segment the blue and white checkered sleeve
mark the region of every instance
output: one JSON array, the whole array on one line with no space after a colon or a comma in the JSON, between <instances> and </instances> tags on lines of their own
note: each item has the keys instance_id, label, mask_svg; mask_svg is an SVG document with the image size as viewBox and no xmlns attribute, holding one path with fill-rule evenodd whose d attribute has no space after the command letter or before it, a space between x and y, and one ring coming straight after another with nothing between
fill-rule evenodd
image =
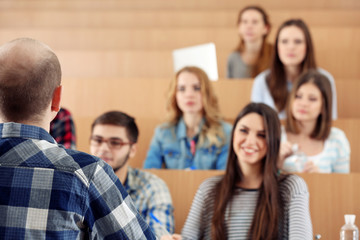
<instances>
[{"instance_id":1,"label":"blue and white checkered sleeve","mask_svg":"<svg viewBox=\"0 0 360 240\"><path fill-rule=\"evenodd\" d=\"M350 145L348 140L344 132L338 129L337 130L335 136L333 140L333 144L332 148L337 150L337 154L333 167L333 172L338 173L349 173L350 171Z\"/></svg>"},{"instance_id":2,"label":"blue and white checkered sleeve","mask_svg":"<svg viewBox=\"0 0 360 240\"><path fill-rule=\"evenodd\" d=\"M99 161L92 179L90 182L89 191L88 210L85 215L85 222L89 223L90 237L91 239L95 238L102 239L106 238L113 239L155 239L155 237L151 231L150 227L146 224L144 220L137 211L130 197L125 190L111 168L103 162Z\"/></svg>"},{"instance_id":3,"label":"blue and white checkered sleeve","mask_svg":"<svg viewBox=\"0 0 360 240\"><path fill-rule=\"evenodd\" d=\"M152 191L151 198L149 202L149 210L156 219L151 216L147 214L148 221L152 229L153 229L157 236L160 236L164 234L161 225L165 227L169 233L174 233L174 219L173 212L174 210L170 193L165 182L159 179L155 184L151 185L151 188L146 188ZM155 220L159 220L161 224L160 224Z\"/></svg>"}]
</instances>

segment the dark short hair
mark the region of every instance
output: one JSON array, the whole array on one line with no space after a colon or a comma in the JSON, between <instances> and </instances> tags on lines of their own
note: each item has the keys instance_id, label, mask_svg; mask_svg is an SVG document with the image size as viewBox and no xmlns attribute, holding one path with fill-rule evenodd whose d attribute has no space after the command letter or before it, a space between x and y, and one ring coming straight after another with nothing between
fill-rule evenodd
<instances>
[{"instance_id":1,"label":"dark short hair","mask_svg":"<svg viewBox=\"0 0 360 240\"><path fill-rule=\"evenodd\" d=\"M6 44L1 48L0 53L0 110L3 118L7 121L21 122L26 120L37 121L41 120L43 111L48 107L52 99L54 91L61 82L61 69L59 61L56 55L44 44L36 40L27 38L23 38L14 40ZM31 59L35 54L39 55ZM24 57L20 56L24 53Z\"/></svg>"},{"instance_id":2,"label":"dark short hair","mask_svg":"<svg viewBox=\"0 0 360 240\"><path fill-rule=\"evenodd\" d=\"M316 125L310 137L319 140L325 140L329 135L331 130L332 118L332 91L330 82L328 78L322 74L315 70L309 70L301 75L295 82L291 92L289 100L286 107L287 118L286 121L286 130L292 133L298 134L299 132L298 126L296 120L292 114L292 104L295 98L297 90L304 84L309 83L313 84L318 88L321 93L322 104L320 113L317 120Z\"/></svg>"},{"instance_id":3,"label":"dark short hair","mask_svg":"<svg viewBox=\"0 0 360 240\"><path fill-rule=\"evenodd\" d=\"M95 126L99 124L106 125L106 124L111 125L113 125L123 127L126 129L126 133L128 138L130 142L135 143L136 143L138 139L139 131L134 118L130 116L125 113L118 111L110 111L103 114L96 118L92 124L91 128L91 132L93 132Z\"/></svg>"}]
</instances>

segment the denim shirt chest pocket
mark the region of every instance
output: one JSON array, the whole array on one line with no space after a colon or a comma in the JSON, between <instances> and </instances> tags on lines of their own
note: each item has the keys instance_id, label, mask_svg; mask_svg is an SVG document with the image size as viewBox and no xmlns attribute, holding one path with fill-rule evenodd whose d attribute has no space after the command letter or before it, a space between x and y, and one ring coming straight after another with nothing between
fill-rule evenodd
<instances>
[{"instance_id":1,"label":"denim shirt chest pocket","mask_svg":"<svg viewBox=\"0 0 360 240\"><path fill-rule=\"evenodd\" d=\"M207 148L203 148L197 149L197 150L195 158L195 164L198 170L199 169L215 169L216 167L217 160L218 158L219 150L216 146L212 146Z\"/></svg>"},{"instance_id":2,"label":"denim shirt chest pocket","mask_svg":"<svg viewBox=\"0 0 360 240\"><path fill-rule=\"evenodd\" d=\"M168 168L175 169L179 168L179 162L181 157L181 153L180 153L179 149L176 148L166 147L163 152L164 160L167 169Z\"/></svg>"}]
</instances>

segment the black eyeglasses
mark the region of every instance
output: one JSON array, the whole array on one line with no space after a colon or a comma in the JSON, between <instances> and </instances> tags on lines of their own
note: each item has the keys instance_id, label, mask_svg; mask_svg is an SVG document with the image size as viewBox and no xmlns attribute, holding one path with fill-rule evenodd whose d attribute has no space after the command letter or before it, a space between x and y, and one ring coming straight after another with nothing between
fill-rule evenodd
<instances>
[{"instance_id":1,"label":"black eyeglasses","mask_svg":"<svg viewBox=\"0 0 360 240\"><path fill-rule=\"evenodd\" d=\"M134 143L130 142L124 142L121 140L116 138L112 138L106 139L99 137L95 136L91 136L90 139L90 143L92 146L99 147L101 146L104 141L107 144L109 148L114 149L119 149L126 145L131 145Z\"/></svg>"}]
</instances>

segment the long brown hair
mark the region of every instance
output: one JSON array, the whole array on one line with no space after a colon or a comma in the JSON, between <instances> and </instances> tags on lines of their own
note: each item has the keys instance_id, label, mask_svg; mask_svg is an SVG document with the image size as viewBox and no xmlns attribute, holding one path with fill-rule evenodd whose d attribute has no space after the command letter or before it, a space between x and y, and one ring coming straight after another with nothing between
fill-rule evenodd
<instances>
[{"instance_id":1,"label":"long brown hair","mask_svg":"<svg viewBox=\"0 0 360 240\"><path fill-rule=\"evenodd\" d=\"M277 161L280 145L280 123L277 114L273 109L266 105L261 103L250 103L242 110L235 120L231 138L229 153L225 175L223 177L215 187L215 201L214 212L211 224L211 231L212 239L226 239L227 233L225 223L225 210L234 194L238 183L242 181L243 175L238 159L233 147L234 132L237 124L243 117L250 113L256 113L262 116L263 118L266 135L267 152L262 162L262 167L263 181L259 190L259 196L257 204L249 234L249 238L254 239L278 239L278 228L281 215L282 200L279 191L279 182L284 177L278 175Z\"/></svg>"},{"instance_id":2,"label":"long brown hair","mask_svg":"<svg viewBox=\"0 0 360 240\"><path fill-rule=\"evenodd\" d=\"M287 80L284 66L280 59L278 52L278 47L279 35L282 30L286 27L295 26L302 30L304 34L306 43L306 52L305 57L300 66L300 73L301 73L309 69L316 69L317 65L316 65L314 49L313 46L310 32L307 26L302 19L291 19L284 22L279 28L276 36L276 40L274 46L274 52L272 62L271 61L270 73L267 77L267 84L269 88L271 94L274 100L275 105L278 111L281 111L285 108L288 96L287 84Z\"/></svg>"},{"instance_id":3,"label":"long brown hair","mask_svg":"<svg viewBox=\"0 0 360 240\"><path fill-rule=\"evenodd\" d=\"M206 73L201 69L197 67L192 66L188 66L181 69L176 73L175 78L171 81L168 93L168 98L166 107L168 115L167 116L167 125L172 126L177 124L183 114L177 103L176 98L177 84L179 75L183 72L187 72L192 73L199 79L200 85L200 89L202 97L203 111L203 116L205 120L203 127L200 132L199 145L200 145L204 142L205 138L209 140L209 146L213 145L220 146L224 145L226 141L224 133L221 124L222 118L220 114L218 102L217 98L213 90L212 86L208 77Z\"/></svg>"},{"instance_id":4,"label":"long brown hair","mask_svg":"<svg viewBox=\"0 0 360 240\"><path fill-rule=\"evenodd\" d=\"M286 109L287 116L285 128L286 128L286 131L296 134L301 133L298 127L298 123L294 117L292 113L292 106L298 90L303 84L310 83L314 84L318 88L321 93L321 98L322 102L321 111L319 115L314 129L310 135L311 138L319 140L326 140L330 134L332 121L332 93L330 81L327 77L315 70L309 70L301 75L295 83L291 92L289 98Z\"/></svg>"},{"instance_id":5,"label":"long brown hair","mask_svg":"<svg viewBox=\"0 0 360 240\"><path fill-rule=\"evenodd\" d=\"M252 77L254 77L260 73L268 68L270 63L271 58L273 49L272 45L266 41L267 37L270 32L271 26L268 15L267 14L264 9L259 6L250 5L242 9L239 13L237 23L237 27L241 22L242 15L245 11L250 10L254 10L259 12L262 16L263 21L265 26L269 29L267 33L263 37L263 41L259 56L257 60L255 65L253 65L252 74L251 72ZM244 40L243 40L240 35L240 40L238 45L235 50L236 51L240 53L242 53L243 52L245 48L245 44Z\"/></svg>"}]
</instances>

